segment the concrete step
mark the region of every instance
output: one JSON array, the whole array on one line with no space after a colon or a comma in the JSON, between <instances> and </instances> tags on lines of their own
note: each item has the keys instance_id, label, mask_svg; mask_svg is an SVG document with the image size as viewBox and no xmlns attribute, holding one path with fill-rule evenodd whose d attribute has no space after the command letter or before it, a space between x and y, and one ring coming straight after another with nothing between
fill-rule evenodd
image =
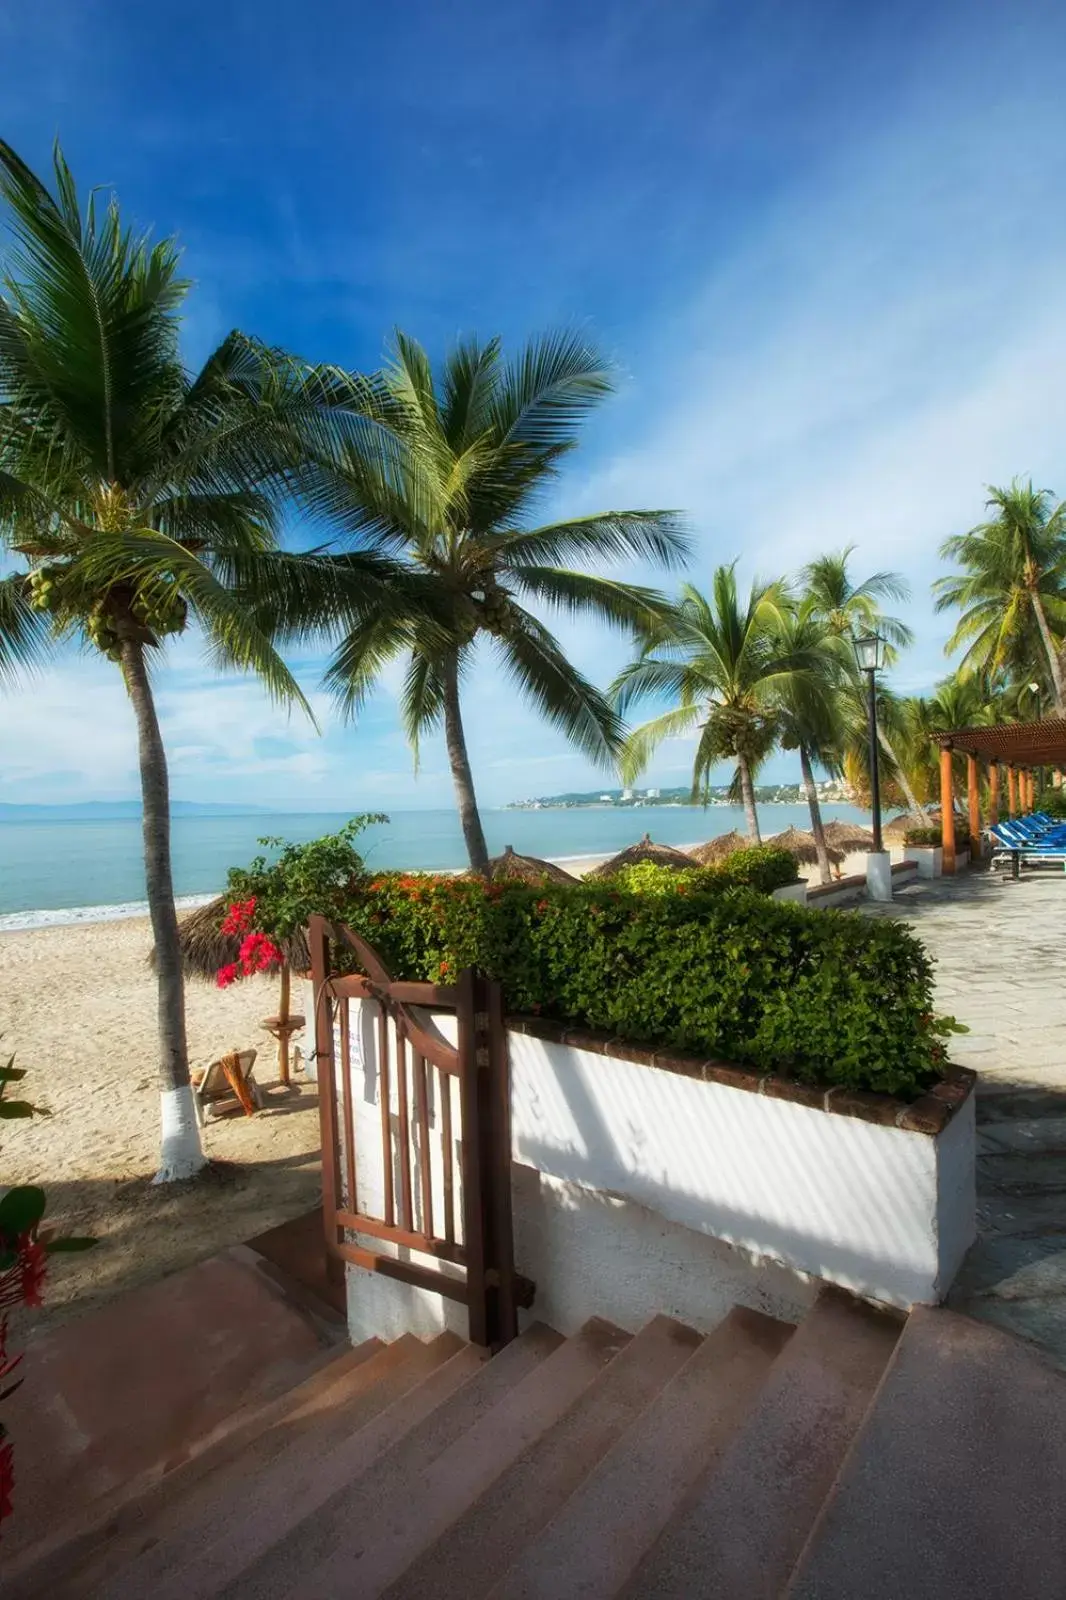
<instances>
[{"instance_id":1,"label":"concrete step","mask_svg":"<svg viewBox=\"0 0 1066 1600\"><path fill-rule=\"evenodd\" d=\"M682 1512L665 1532L625 1592L627 1600L688 1600L695 1594L715 1595L715 1600L775 1600L786 1583L856 1431L867 1412L902 1329L902 1320L873 1310L837 1291L826 1291L782 1351L747 1420Z\"/></svg>"},{"instance_id":2,"label":"concrete step","mask_svg":"<svg viewBox=\"0 0 1066 1600\"><path fill-rule=\"evenodd\" d=\"M753 1404L778 1355L793 1332L792 1327L747 1309L735 1309L716 1327L635 1423L623 1434L553 1520L523 1552L490 1593L492 1600L553 1600L580 1595L583 1600L604 1600L619 1593L707 1467L719 1458Z\"/></svg>"},{"instance_id":3,"label":"concrete step","mask_svg":"<svg viewBox=\"0 0 1066 1600\"><path fill-rule=\"evenodd\" d=\"M58 1508L71 1519L97 1502L122 1493L126 1485L183 1458L197 1443L219 1432L242 1407L264 1403L292 1389L322 1355L349 1343L302 1303L294 1303L253 1252L236 1247L131 1291L87 1314L32 1338L33 1383L23 1384L4 1405L4 1422L18 1443L18 1514L4 1525L4 1561L39 1540L41 1531L54 1523Z\"/></svg>"},{"instance_id":4,"label":"concrete step","mask_svg":"<svg viewBox=\"0 0 1066 1600\"><path fill-rule=\"evenodd\" d=\"M426 1345L410 1335L379 1349L366 1362L346 1370L333 1385L278 1413L269 1426L250 1437L244 1450L224 1449L190 1465L191 1471L166 1477L139 1501L130 1504L98 1550L74 1569L56 1594L73 1597L89 1592L127 1591L129 1571L135 1570L146 1594L190 1546L198 1549L232 1533L235 1508L246 1504L251 1483L255 1482L257 1502L280 1484L288 1485L315 1467L323 1454L363 1427L465 1347L453 1334Z\"/></svg>"},{"instance_id":5,"label":"concrete step","mask_svg":"<svg viewBox=\"0 0 1066 1600\"><path fill-rule=\"evenodd\" d=\"M505 1348L454 1401L448 1427L403 1440L356 1485L337 1495L281 1546L275 1545L227 1591L227 1600L276 1600L297 1592L303 1600L377 1596L536 1439L562 1416L630 1339L626 1332L595 1318L529 1372L516 1371L507 1359L522 1343Z\"/></svg>"},{"instance_id":6,"label":"concrete step","mask_svg":"<svg viewBox=\"0 0 1066 1600\"><path fill-rule=\"evenodd\" d=\"M702 1340L693 1329L662 1315L647 1325L616 1355L563 1416L538 1439L534 1440L492 1484L386 1591L388 1600L473 1600L486 1592L501 1569L508 1566L556 1513L610 1447L692 1355Z\"/></svg>"},{"instance_id":7,"label":"concrete step","mask_svg":"<svg viewBox=\"0 0 1066 1600\"><path fill-rule=\"evenodd\" d=\"M1066 1379L1020 1341L948 1311L919 1308L911 1314L867 1419L842 1466L835 1488L812 1532L787 1591L790 1600L957 1600L1043 1600L1066 1593L1066 1518L1063 1514L1063 1485L1066 1481Z\"/></svg>"},{"instance_id":8,"label":"concrete step","mask_svg":"<svg viewBox=\"0 0 1066 1600\"><path fill-rule=\"evenodd\" d=\"M344 1379L389 1349L375 1338L355 1348L326 1351L309 1369L306 1379L269 1402L240 1409L209 1439L186 1444L184 1459L167 1463L133 1479L114 1494L92 1506L4 1565L5 1600L21 1600L25 1596L57 1592L60 1582L100 1547L119 1543L124 1535L140 1529L157 1513L183 1498L195 1485L258 1447L259 1440L283 1429L298 1428L320 1411L333 1405Z\"/></svg>"},{"instance_id":9,"label":"concrete step","mask_svg":"<svg viewBox=\"0 0 1066 1600\"><path fill-rule=\"evenodd\" d=\"M325 1455L307 1461L299 1473L274 1475L267 1486L261 1480L249 1487L241 1516L231 1518L231 1528L205 1545L172 1550L173 1562L161 1582L145 1590L140 1570L131 1569L126 1589L108 1591L108 1600L138 1600L147 1592L156 1600L182 1600L226 1594L277 1592L272 1585L282 1579L303 1595L306 1574L329 1553L329 1538L364 1533L368 1524L333 1517L333 1507L359 1500L365 1474L368 1485L388 1482L393 1499L404 1497L407 1462L433 1459L450 1446L513 1385L546 1360L563 1341L555 1332L538 1324L489 1362L483 1350L468 1345L368 1424Z\"/></svg>"}]
</instances>

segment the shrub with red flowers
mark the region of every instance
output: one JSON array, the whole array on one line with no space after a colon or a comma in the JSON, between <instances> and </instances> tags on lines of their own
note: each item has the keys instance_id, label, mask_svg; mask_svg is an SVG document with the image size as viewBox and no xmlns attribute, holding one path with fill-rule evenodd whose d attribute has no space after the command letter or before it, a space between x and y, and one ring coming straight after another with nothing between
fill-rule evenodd
<instances>
[{"instance_id":1,"label":"shrub with red flowers","mask_svg":"<svg viewBox=\"0 0 1066 1600\"><path fill-rule=\"evenodd\" d=\"M255 914L257 901L254 896L245 901L231 904L220 930L229 935L244 934L236 962L228 963L219 968L216 979L218 987L226 988L244 976L277 971L284 962L283 952L264 932L256 930L246 931Z\"/></svg>"},{"instance_id":2,"label":"shrub with red flowers","mask_svg":"<svg viewBox=\"0 0 1066 1600\"><path fill-rule=\"evenodd\" d=\"M307 842L293 843L271 836L258 841L270 853L256 856L247 867L230 869L227 879L229 903L220 931L228 937L242 939L235 959L220 967L217 976L218 985L224 988L253 973L272 971L286 959L284 946L296 945L298 963L301 935L313 913L337 916L355 888L366 881L365 863L353 842L367 827L389 821L384 814L364 814L352 818L336 833Z\"/></svg>"},{"instance_id":3,"label":"shrub with red flowers","mask_svg":"<svg viewBox=\"0 0 1066 1600\"><path fill-rule=\"evenodd\" d=\"M8 1312L14 1307L40 1307L48 1257L55 1252L85 1250L96 1242L87 1238L57 1238L41 1228L47 1201L43 1189L27 1185L9 1189L0 1200L0 1404L9 1397L22 1380L9 1381L21 1362L23 1356L10 1354ZM26 1101L8 1099L7 1090L25 1077L25 1069L16 1068L12 1056L0 1070L0 1119L23 1119L39 1113L39 1109ZM0 1522L12 1513L15 1478L13 1442L0 1420Z\"/></svg>"},{"instance_id":4,"label":"shrub with red flowers","mask_svg":"<svg viewBox=\"0 0 1066 1600\"><path fill-rule=\"evenodd\" d=\"M749 887L734 887L719 870L670 890L664 879L634 890L613 879L571 885L486 884L481 878L381 873L353 889L342 907L329 913L371 942L397 978L445 983L467 966L479 966L501 980L507 1009L599 1029L633 1042L750 1064L812 1083L917 1095L935 1078L947 1058L943 1038L951 1023L933 1017L931 967L924 949L907 928L891 922L782 904ZM763 863L776 877L780 865Z\"/></svg>"}]
</instances>

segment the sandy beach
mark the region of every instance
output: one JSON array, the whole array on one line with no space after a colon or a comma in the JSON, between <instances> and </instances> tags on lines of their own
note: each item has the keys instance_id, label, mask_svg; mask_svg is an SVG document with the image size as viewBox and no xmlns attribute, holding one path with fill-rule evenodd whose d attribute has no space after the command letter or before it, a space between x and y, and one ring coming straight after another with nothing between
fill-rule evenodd
<instances>
[{"instance_id":1,"label":"sandy beach","mask_svg":"<svg viewBox=\"0 0 1066 1600\"><path fill-rule=\"evenodd\" d=\"M139 919L0 934L0 1056L29 1070L19 1094L52 1114L0 1123L0 1184L38 1182L48 1190L50 1218L62 1232L95 1235L100 1243L85 1255L52 1258L45 1308L26 1317L18 1336L99 1303L109 1295L202 1258L313 1207L319 1195L319 1134L315 1086L307 1083L286 1092L277 1083L276 1044L259 1023L277 1009L276 983L264 978L248 979L224 992L202 981L187 984L187 1013L191 1064L203 1067L231 1047L257 1048L256 1076L268 1095L268 1107L255 1117L227 1116L207 1123L204 1148L220 1169L202 1184L155 1187L151 1183L158 1157L159 1105L154 978L145 961L151 944L147 920Z\"/></svg>"}]
</instances>

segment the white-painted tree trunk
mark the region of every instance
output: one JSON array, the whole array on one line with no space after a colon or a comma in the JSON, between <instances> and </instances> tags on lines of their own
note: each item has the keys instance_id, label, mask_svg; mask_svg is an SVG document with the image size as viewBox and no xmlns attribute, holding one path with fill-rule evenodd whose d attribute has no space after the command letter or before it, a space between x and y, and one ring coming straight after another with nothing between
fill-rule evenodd
<instances>
[{"instance_id":1,"label":"white-painted tree trunk","mask_svg":"<svg viewBox=\"0 0 1066 1600\"><path fill-rule=\"evenodd\" d=\"M188 1084L178 1087L161 1090L161 1150L160 1167L153 1181L158 1184L188 1179L199 1173L205 1164L192 1089Z\"/></svg>"}]
</instances>

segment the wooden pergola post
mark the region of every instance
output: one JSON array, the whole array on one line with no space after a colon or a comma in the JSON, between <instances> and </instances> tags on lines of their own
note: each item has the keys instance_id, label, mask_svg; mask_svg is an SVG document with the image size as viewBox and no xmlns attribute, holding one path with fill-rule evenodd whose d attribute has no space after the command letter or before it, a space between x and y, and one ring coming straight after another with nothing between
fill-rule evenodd
<instances>
[{"instance_id":1,"label":"wooden pergola post","mask_svg":"<svg viewBox=\"0 0 1066 1600\"><path fill-rule=\"evenodd\" d=\"M956 868L953 755L951 743L941 745L940 760L941 793L942 867L942 874L954 875Z\"/></svg>"},{"instance_id":2,"label":"wooden pergola post","mask_svg":"<svg viewBox=\"0 0 1066 1600\"><path fill-rule=\"evenodd\" d=\"M989 797L989 824L995 826L999 821L1000 766L996 760L989 764L988 771Z\"/></svg>"},{"instance_id":3,"label":"wooden pergola post","mask_svg":"<svg viewBox=\"0 0 1066 1600\"><path fill-rule=\"evenodd\" d=\"M971 860L979 860L982 854L981 839L981 824L977 758L972 754L967 754L968 812Z\"/></svg>"},{"instance_id":4,"label":"wooden pergola post","mask_svg":"<svg viewBox=\"0 0 1066 1600\"><path fill-rule=\"evenodd\" d=\"M1008 811L1009 817L1012 821L1017 815L1017 776L1013 764L1008 764L1007 772L1008 776Z\"/></svg>"}]
</instances>

